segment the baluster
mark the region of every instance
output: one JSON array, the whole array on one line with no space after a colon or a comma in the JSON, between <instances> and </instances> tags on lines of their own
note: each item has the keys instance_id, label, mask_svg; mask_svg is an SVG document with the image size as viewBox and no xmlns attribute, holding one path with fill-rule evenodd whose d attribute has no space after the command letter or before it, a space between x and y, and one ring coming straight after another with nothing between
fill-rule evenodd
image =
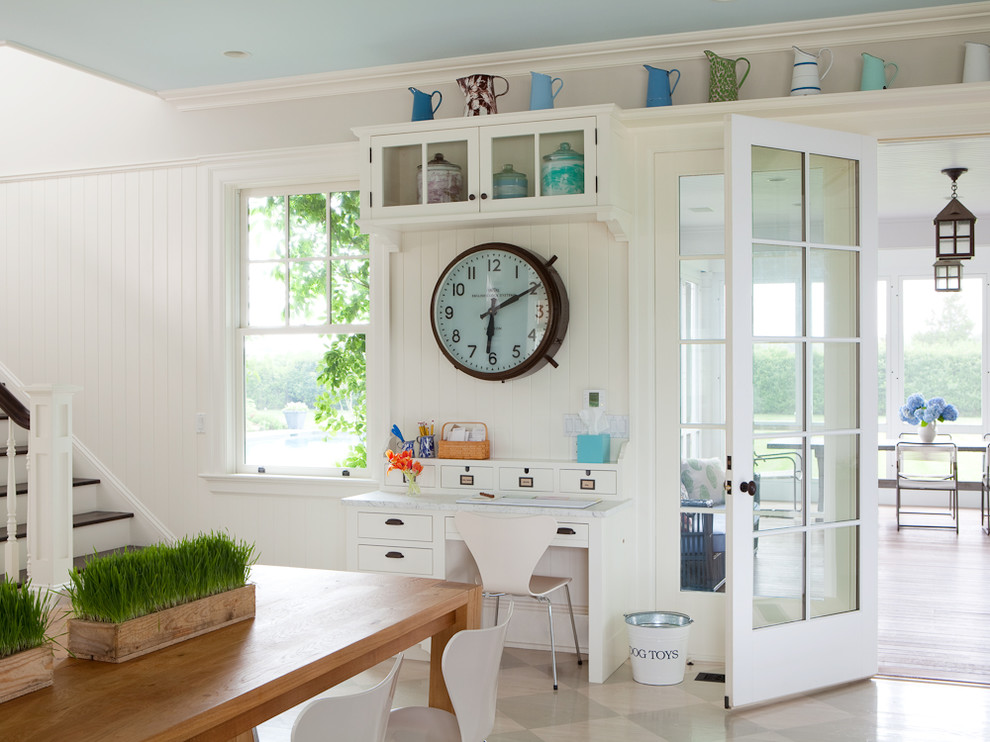
<instances>
[{"instance_id":1,"label":"baluster","mask_svg":"<svg viewBox=\"0 0 990 742\"><path fill-rule=\"evenodd\" d=\"M7 581L18 582L20 567L16 532L17 528L16 507L16 480L15 469L16 451L13 420L8 417L8 433L6 449L7 469L7 516L6 520L7 534L5 545L5 569Z\"/></svg>"}]
</instances>

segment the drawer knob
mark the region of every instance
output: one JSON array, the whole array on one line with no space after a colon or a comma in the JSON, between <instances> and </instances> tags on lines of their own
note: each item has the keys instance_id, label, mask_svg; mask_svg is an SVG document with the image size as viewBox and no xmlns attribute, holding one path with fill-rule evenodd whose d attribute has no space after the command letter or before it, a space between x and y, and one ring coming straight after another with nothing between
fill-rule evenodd
<instances>
[{"instance_id":1,"label":"drawer knob","mask_svg":"<svg viewBox=\"0 0 990 742\"><path fill-rule=\"evenodd\" d=\"M572 528L568 527L558 527L557 534L564 535L575 535L576 531Z\"/></svg>"},{"instance_id":2,"label":"drawer knob","mask_svg":"<svg viewBox=\"0 0 990 742\"><path fill-rule=\"evenodd\" d=\"M394 551L390 551L385 554L385 558L396 559L400 559L405 557L401 552Z\"/></svg>"},{"instance_id":3,"label":"drawer knob","mask_svg":"<svg viewBox=\"0 0 990 742\"><path fill-rule=\"evenodd\" d=\"M404 522L398 518L388 518L385 522L386 525L393 526L403 526Z\"/></svg>"}]
</instances>

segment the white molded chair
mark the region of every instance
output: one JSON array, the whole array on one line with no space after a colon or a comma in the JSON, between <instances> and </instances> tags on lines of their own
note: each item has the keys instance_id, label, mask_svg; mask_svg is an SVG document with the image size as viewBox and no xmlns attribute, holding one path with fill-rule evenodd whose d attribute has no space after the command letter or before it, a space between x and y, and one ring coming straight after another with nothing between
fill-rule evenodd
<instances>
[{"instance_id":1,"label":"white molded chair","mask_svg":"<svg viewBox=\"0 0 990 742\"><path fill-rule=\"evenodd\" d=\"M483 742L494 726L497 695L498 675L507 627L512 614L512 604L503 623L487 629L465 630L456 633L448 642L441 659L442 673L455 714L442 709L419 706L394 709L389 716L385 742Z\"/></svg>"},{"instance_id":2,"label":"white molded chair","mask_svg":"<svg viewBox=\"0 0 990 742\"><path fill-rule=\"evenodd\" d=\"M896 516L897 530L904 528L928 528L953 529L958 533L959 520L957 446L951 440L938 436L935 442L927 443L899 440L895 446L896 472ZM941 514L933 511L903 510L901 490L933 490L946 492L948 496L948 513L951 524L946 526L935 523L901 523L902 514L930 516Z\"/></svg>"},{"instance_id":3,"label":"white molded chair","mask_svg":"<svg viewBox=\"0 0 990 742\"><path fill-rule=\"evenodd\" d=\"M369 690L348 695L320 698L307 703L295 721L291 733L291 742L324 742L331 739L347 740L347 742L383 742L399 670L404 655L399 654L386 678Z\"/></svg>"},{"instance_id":4,"label":"white molded chair","mask_svg":"<svg viewBox=\"0 0 990 742\"><path fill-rule=\"evenodd\" d=\"M533 574L537 564L557 533L557 519L549 515L514 517L487 516L460 510L455 515L456 526L478 566L485 595L496 597L496 622L498 621L499 597L505 595L532 597L546 605L549 619L554 691L558 688L552 605L548 595L563 587L568 605L578 663L582 663L569 588L570 577L541 576Z\"/></svg>"}]
</instances>

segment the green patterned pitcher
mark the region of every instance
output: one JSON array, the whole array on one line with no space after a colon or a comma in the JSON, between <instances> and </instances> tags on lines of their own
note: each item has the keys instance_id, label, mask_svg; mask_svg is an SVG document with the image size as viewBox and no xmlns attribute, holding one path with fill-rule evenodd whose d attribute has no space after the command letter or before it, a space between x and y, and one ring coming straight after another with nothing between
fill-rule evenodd
<instances>
[{"instance_id":1,"label":"green patterned pitcher","mask_svg":"<svg viewBox=\"0 0 990 742\"><path fill-rule=\"evenodd\" d=\"M738 100L738 92L750 72L750 61L744 57L732 59L722 57L709 50L703 51L708 58L710 63L709 102L732 101ZM736 72L737 62L746 62L747 68L742 77L737 83Z\"/></svg>"}]
</instances>

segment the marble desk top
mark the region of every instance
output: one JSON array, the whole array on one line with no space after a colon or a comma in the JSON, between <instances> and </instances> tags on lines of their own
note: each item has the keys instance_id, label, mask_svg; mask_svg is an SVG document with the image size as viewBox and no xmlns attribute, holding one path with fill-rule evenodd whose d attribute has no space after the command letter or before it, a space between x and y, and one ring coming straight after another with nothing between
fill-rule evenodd
<instances>
[{"instance_id":1,"label":"marble desk top","mask_svg":"<svg viewBox=\"0 0 990 742\"><path fill-rule=\"evenodd\" d=\"M340 501L345 505L378 508L399 508L407 510L455 511L464 510L482 512L527 515L546 514L573 519L582 519L606 517L633 503L628 499L602 499L586 508L550 507L507 505L500 505L497 498L491 503L470 504L456 502L471 494L425 494L413 496L395 492L374 491L344 498ZM567 500L594 500L599 498L568 497ZM541 494L540 500L549 496Z\"/></svg>"}]
</instances>

